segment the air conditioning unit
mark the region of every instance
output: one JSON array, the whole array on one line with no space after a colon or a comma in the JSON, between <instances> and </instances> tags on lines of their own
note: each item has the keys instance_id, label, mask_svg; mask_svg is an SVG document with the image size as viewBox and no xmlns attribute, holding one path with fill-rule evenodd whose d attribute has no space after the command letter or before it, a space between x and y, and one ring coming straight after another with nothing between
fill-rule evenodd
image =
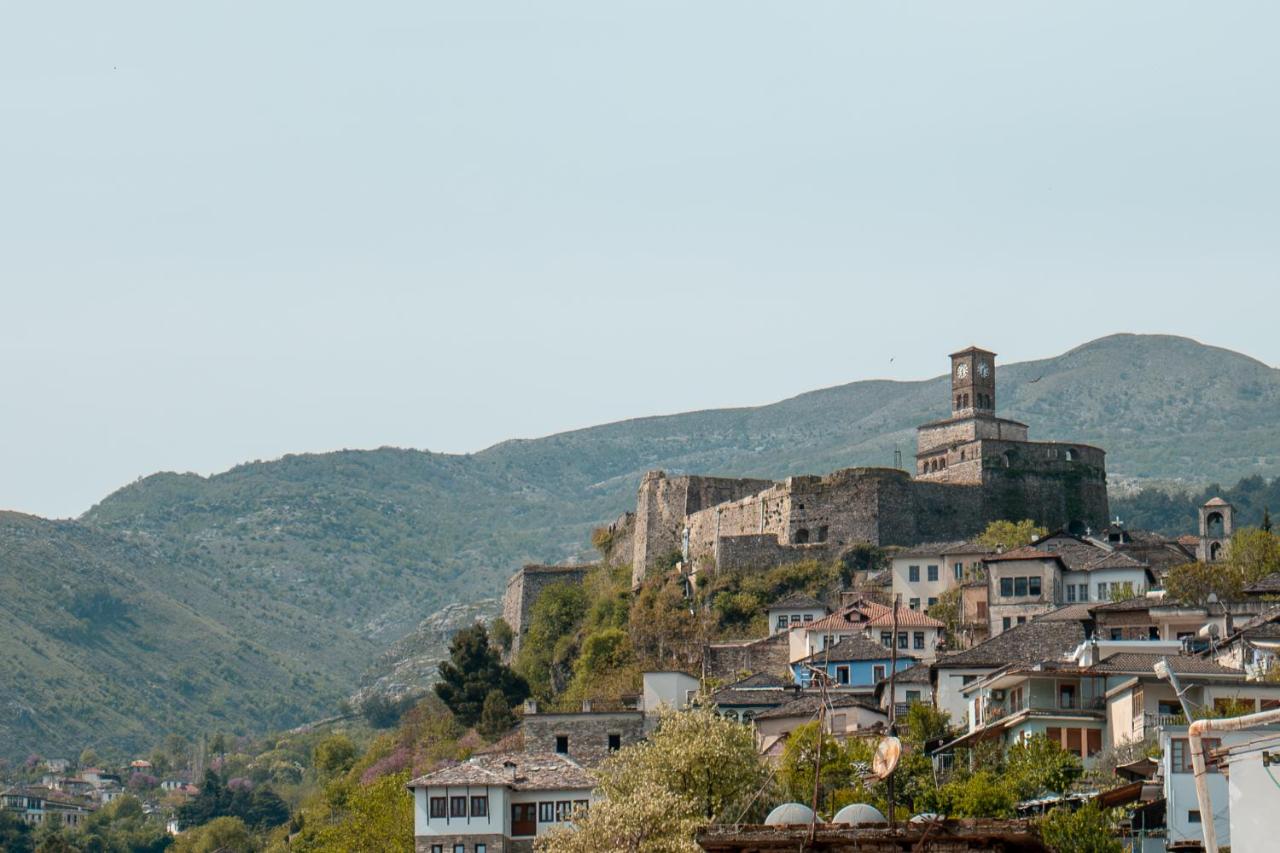
<instances>
[{"instance_id":1,"label":"air conditioning unit","mask_svg":"<svg viewBox=\"0 0 1280 853\"><path fill-rule=\"evenodd\" d=\"M996 700L1002 701L1005 697L1005 691L1002 689L993 689L990 693L991 699Z\"/></svg>"}]
</instances>

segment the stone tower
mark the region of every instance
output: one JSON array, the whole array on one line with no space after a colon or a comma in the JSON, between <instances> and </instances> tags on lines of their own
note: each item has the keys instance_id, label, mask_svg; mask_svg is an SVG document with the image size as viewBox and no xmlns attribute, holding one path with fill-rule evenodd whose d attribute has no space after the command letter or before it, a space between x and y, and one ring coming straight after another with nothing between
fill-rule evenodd
<instances>
[{"instance_id":1,"label":"stone tower","mask_svg":"<svg viewBox=\"0 0 1280 853\"><path fill-rule=\"evenodd\" d=\"M1226 558L1229 554L1231 537L1234 530L1234 507L1220 497L1214 497L1203 505L1199 511L1199 544L1197 550L1197 560L1207 563L1216 563Z\"/></svg>"},{"instance_id":2,"label":"stone tower","mask_svg":"<svg viewBox=\"0 0 1280 853\"><path fill-rule=\"evenodd\" d=\"M951 367L953 417L963 417L978 414L995 414L995 353L974 347L950 355Z\"/></svg>"}]
</instances>

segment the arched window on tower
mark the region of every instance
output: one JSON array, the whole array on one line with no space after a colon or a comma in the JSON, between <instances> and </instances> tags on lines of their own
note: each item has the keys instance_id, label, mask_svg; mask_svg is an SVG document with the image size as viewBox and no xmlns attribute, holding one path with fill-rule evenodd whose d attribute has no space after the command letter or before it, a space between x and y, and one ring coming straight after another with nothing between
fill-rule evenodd
<instances>
[{"instance_id":1,"label":"arched window on tower","mask_svg":"<svg viewBox=\"0 0 1280 853\"><path fill-rule=\"evenodd\" d=\"M1224 529L1224 520L1223 515L1219 512L1212 512L1206 518L1206 536L1209 538L1222 538Z\"/></svg>"},{"instance_id":2,"label":"arched window on tower","mask_svg":"<svg viewBox=\"0 0 1280 853\"><path fill-rule=\"evenodd\" d=\"M809 542L809 532L807 528L797 528L795 535L795 543L800 544L805 544Z\"/></svg>"},{"instance_id":3,"label":"arched window on tower","mask_svg":"<svg viewBox=\"0 0 1280 853\"><path fill-rule=\"evenodd\" d=\"M1067 448L1065 452L1065 457L1067 461L1078 461L1078 451L1073 448Z\"/></svg>"}]
</instances>

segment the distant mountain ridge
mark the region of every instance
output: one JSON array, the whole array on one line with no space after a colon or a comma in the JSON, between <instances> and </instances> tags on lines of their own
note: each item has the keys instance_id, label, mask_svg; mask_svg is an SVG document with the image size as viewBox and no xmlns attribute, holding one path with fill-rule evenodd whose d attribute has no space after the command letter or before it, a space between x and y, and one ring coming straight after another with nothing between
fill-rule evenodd
<instances>
[{"instance_id":1,"label":"distant mountain ridge","mask_svg":"<svg viewBox=\"0 0 1280 853\"><path fill-rule=\"evenodd\" d=\"M51 562L20 564L37 575L74 575L58 555L63 541L80 535L105 537L115 570L184 601L211 625L296 661L317 684L277 691L295 715L353 688L377 656L446 604L473 602L500 594L503 581L522 562L557 562L585 555L590 528L633 508L638 480L647 469L775 478L860 465L892 465L895 449L911 464L915 426L948 413L947 376L914 382L862 381L807 393L769 405L640 418L534 439L506 441L475 454L451 455L390 448L292 456L239 466L211 477L163 472L123 487L65 527L43 522L26 535L47 539ZM1178 337L1115 335L1085 344L1055 358L998 366L997 408L1000 414L1029 423L1033 438L1095 443L1108 451L1108 471L1115 477L1232 481L1248 474L1280 474L1280 371L1245 356ZM11 553L13 531L0 526L0 567L7 578L18 566ZM14 731L0 706L0 735Z\"/></svg>"}]
</instances>

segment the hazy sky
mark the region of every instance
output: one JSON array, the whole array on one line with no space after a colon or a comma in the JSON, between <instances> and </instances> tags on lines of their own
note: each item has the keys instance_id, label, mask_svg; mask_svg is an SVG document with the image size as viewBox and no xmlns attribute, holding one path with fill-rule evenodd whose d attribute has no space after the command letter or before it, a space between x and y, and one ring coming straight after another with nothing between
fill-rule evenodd
<instances>
[{"instance_id":1,"label":"hazy sky","mask_svg":"<svg viewBox=\"0 0 1280 853\"><path fill-rule=\"evenodd\" d=\"M1280 363L1277 308L1280 250L1280 4L1185 2L610 2L542 3L9 3L0 16L0 507L60 516L78 514L119 485L156 470L210 471L287 452L394 444L454 452L632 416L771 401L806 390L867 377L922 378L944 372L946 353L976 341L1010 361L1046 356L1115 330L1181 333Z\"/></svg>"}]
</instances>

